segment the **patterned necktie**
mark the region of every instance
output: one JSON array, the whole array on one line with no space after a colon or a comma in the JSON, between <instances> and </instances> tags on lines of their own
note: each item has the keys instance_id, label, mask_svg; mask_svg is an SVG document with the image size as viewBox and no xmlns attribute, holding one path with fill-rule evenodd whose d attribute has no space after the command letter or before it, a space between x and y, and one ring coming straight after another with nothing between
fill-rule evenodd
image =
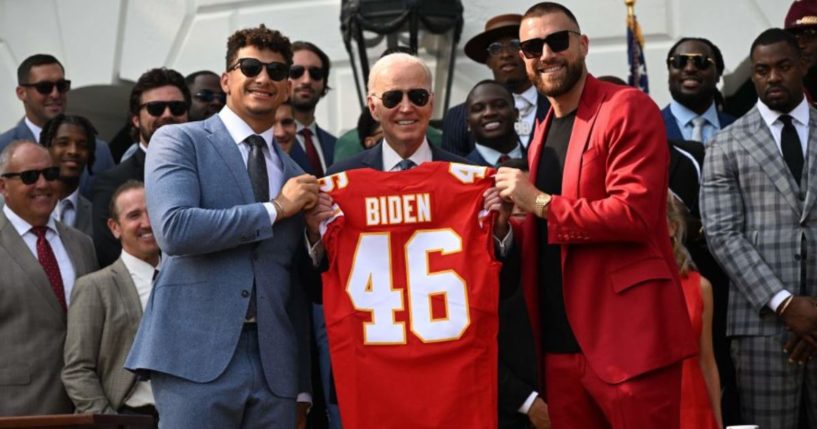
<instances>
[{"instance_id":1,"label":"patterned necktie","mask_svg":"<svg viewBox=\"0 0 817 429\"><path fill-rule=\"evenodd\" d=\"M67 307L63 283L58 263L52 249L46 237L47 227L43 226L34 226L31 230L37 237L36 247L38 260L48 278L52 288L61 307L65 311Z\"/></svg>"},{"instance_id":2,"label":"patterned necktie","mask_svg":"<svg viewBox=\"0 0 817 429\"><path fill-rule=\"evenodd\" d=\"M416 163L413 161L409 159L402 159L397 165L400 171L408 170L413 168L416 167Z\"/></svg>"},{"instance_id":3,"label":"patterned necktie","mask_svg":"<svg viewBox=\"0 0 817 429\"><path fill-rule=\"evenodd\" d=\"M312 168L315 172L318 177L324 176L324 171L321 163L320 158L316 149L312 137L312 133L307 127L298 132L303 136L305 149L309 163Z\"/></svg>"},{"instance_id":4,"label":"patterned necktie","mask_svg":"<svg viewBox=\"0 0 817 429\"><path fill-rule=\"evenodd\" d=\"M693 128L692 133L691 140L703 143L703 128L707 121L704 117L698 116L692 119Z\"/></svg>"},{"instance_id":5,"label":"patterned necktie","mask_svg":"<svg viewBox=\"0 0 817 429\"><path fill-rule=\"evenodd\" d=\"M795 127L792 122L792 117L788 115L782 115L778 118L783 124L783 128L781 134L781 148L784 160L799 186L801 179L804 161L801 143Z\"/></svg>"},{"instance_id":6,"label":"patterned necktie","mask_svg":"<svg viewBox=\"0 0 817 429\"><path fill-rule=\"evenodd\" d=\"M261 202L265 202L270 201L269 190L269 180L265 158L262 150L265 145L264 139L258 135L251 135L244 140L250 145L250 150L247 163L247 167L256 201Z\"/></svg>"}]
</instances>

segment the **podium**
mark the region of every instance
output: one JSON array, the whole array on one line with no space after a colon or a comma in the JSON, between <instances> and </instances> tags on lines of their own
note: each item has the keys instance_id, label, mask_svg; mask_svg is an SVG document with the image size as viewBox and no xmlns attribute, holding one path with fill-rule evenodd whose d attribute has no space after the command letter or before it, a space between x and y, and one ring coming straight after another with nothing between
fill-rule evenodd
<instances>
[{"instance_id":1,"label":"podium","mask_svg":"<svg viewBox=\"0 0 817 429\"><path fill-rule=\"evenodd\" d=\"M23 416L9 417L0 417L0 429L25 429L39 428L43 429L68 428L74 429L83 428L110 429L154 429L154 418L150 416L132 415L74 414L61 414L59 415Z\"/></svg>"}]
</instances>

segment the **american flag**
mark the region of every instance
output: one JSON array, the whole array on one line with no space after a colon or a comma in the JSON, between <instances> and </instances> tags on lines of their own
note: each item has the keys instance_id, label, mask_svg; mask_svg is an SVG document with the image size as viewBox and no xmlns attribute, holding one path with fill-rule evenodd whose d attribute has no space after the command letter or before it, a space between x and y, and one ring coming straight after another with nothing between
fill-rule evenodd
<instances>
[{"instance_id":1,"label":"american flag","mask_svg":"<svg viewBox=\"0 0 817 429\"><path fill-rule=\"evenodd\" d=\"M630 7L627 19L627 45L629 69L629 74L628 81L629 85L639 88L645 93L649 93L649 86L646 65L643 51L644 41L643 36L635 15L632 11L632 7Z\"/></svg>"}]
</instances>

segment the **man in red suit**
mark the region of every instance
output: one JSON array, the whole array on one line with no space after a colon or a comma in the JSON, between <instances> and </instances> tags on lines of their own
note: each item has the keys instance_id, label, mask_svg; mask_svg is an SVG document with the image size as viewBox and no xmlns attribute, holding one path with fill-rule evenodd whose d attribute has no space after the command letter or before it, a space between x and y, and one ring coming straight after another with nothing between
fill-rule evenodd
<instances>
[{"instance_id":1,"label":"man in red suit","mask_svg":"<svg viewBox=\"0 0 817 429\"><path fill-rule=\"evenodd\" d=\"M545 390L553 428L679 428L681 361L697 351L686 310L670 244L666 218L669 153L659 109L646 95L635 89L599 81L587 73L585 62L589 43L571 12L561 4L546 2L529 8L520 27L521 50L529 77L551 103L552 109L536 129L529 151L530 178L515 169L501 168L495 178L500 195L529 213L522 225L515 225L514 236L523 256L522 272L527 303L544 364Z\"/></svg>"}]
</instances>

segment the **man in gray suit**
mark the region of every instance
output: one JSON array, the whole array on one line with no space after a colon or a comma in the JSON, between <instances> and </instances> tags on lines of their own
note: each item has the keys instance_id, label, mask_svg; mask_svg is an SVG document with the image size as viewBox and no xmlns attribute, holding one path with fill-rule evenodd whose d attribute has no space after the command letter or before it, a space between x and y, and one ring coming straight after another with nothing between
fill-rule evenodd
<instances>
[{"instance_id":1,"label":"man in gray suit","mask_svg":"<svg viewBox=\"0 0 817 429\"><path fill-rule=\"evenodd\" d=\"M39 141L42 128L46 122L66 110L67 106L67 93L71 87L71 81L65 79L65 72L63 66L55 57L45 54L35 54L25 59L17 69L18 86L16 88L16 96L23 104L25 111L25 115L16 126L0 134L0 151L15 140L26 140ZM96 173L104 171L114 166L113 158L107 143L98 139L95 150L96 164ZM85 197L90 198L92 190L94 176L86 169L83 174L80 186L81 192Z\"/></svg>"},{"instance_id":2,"label":"man in gray suit","mask_svg":"<svg viewBox=\"0 0 817 429\"><path fill-rule=\"evenodd\" d=\"M817 344L817 185L817 112L805 99L802 79L805 69L796 39L781 29L769 29L757 37L751 48L752 78L759 100L754 108L728 128L716 134L705 158L700 202L703 221L709 247L730 278L727 335L731 337L742 416L746 422L765 428L796 429L802 409L806 410L809 428L817 427L817 362L812 360Z\"/></svg>"},{"instance_id":3,"label":"man in gray suit","mask_svg":"<svg viewBox=\"0 0 817 429\"><path fill-rule=\"evenodd\" d=\"M144 187L141 182L131 180L120 186L113 195L108 226L122 244L121 256L114 264L78 279L72 297L72 303L68 311L68 324L65 345L65 367L62 372L63 383L78 413L128 413L155 414L154 401L149 381L137 381L135 375L123 368L152 288L153 278L160 260L160 250L154 238L146 209Z\"/></svg>"},{"instance_id":4,"label":"man in gray suit","mask_svg":"<svg viewBox=\"0 0 817 429\"><path fill-rule=\"evenodd\" d=\"M310 390L307 306L303 288L294 274L299 252L305 253L302 209L314 207L318 192L317 178L306 174L271 141L276 109L289 94L288 72L293 58L288 38L263 26L236 31L228 40L226 69L220 80L227 97L227 106L208 120L162 127L152 137L145 167L147 207L164 260L125 367L150 374L162 428L292 428L296 423L296 397Z\"/></svg>"},{"instance_id":5,"label":"man in gray suit","mask_svg":"<svg viewBox=\"0 0 817 429\"><path fill-rule=\"evenodd\" d=\"M46 149L30 141L13 142L0 153L0 190L6 202L0 213L0 313L3 317L0 326L0 416L71 413L74 407L65 392L60 377L63 364L62 351L66 325L65 309L76 277L97 269L93 246L89 237L56 221L51 217L57 198L55 186L59 173Z\"/></svg>"}]
</instances>

